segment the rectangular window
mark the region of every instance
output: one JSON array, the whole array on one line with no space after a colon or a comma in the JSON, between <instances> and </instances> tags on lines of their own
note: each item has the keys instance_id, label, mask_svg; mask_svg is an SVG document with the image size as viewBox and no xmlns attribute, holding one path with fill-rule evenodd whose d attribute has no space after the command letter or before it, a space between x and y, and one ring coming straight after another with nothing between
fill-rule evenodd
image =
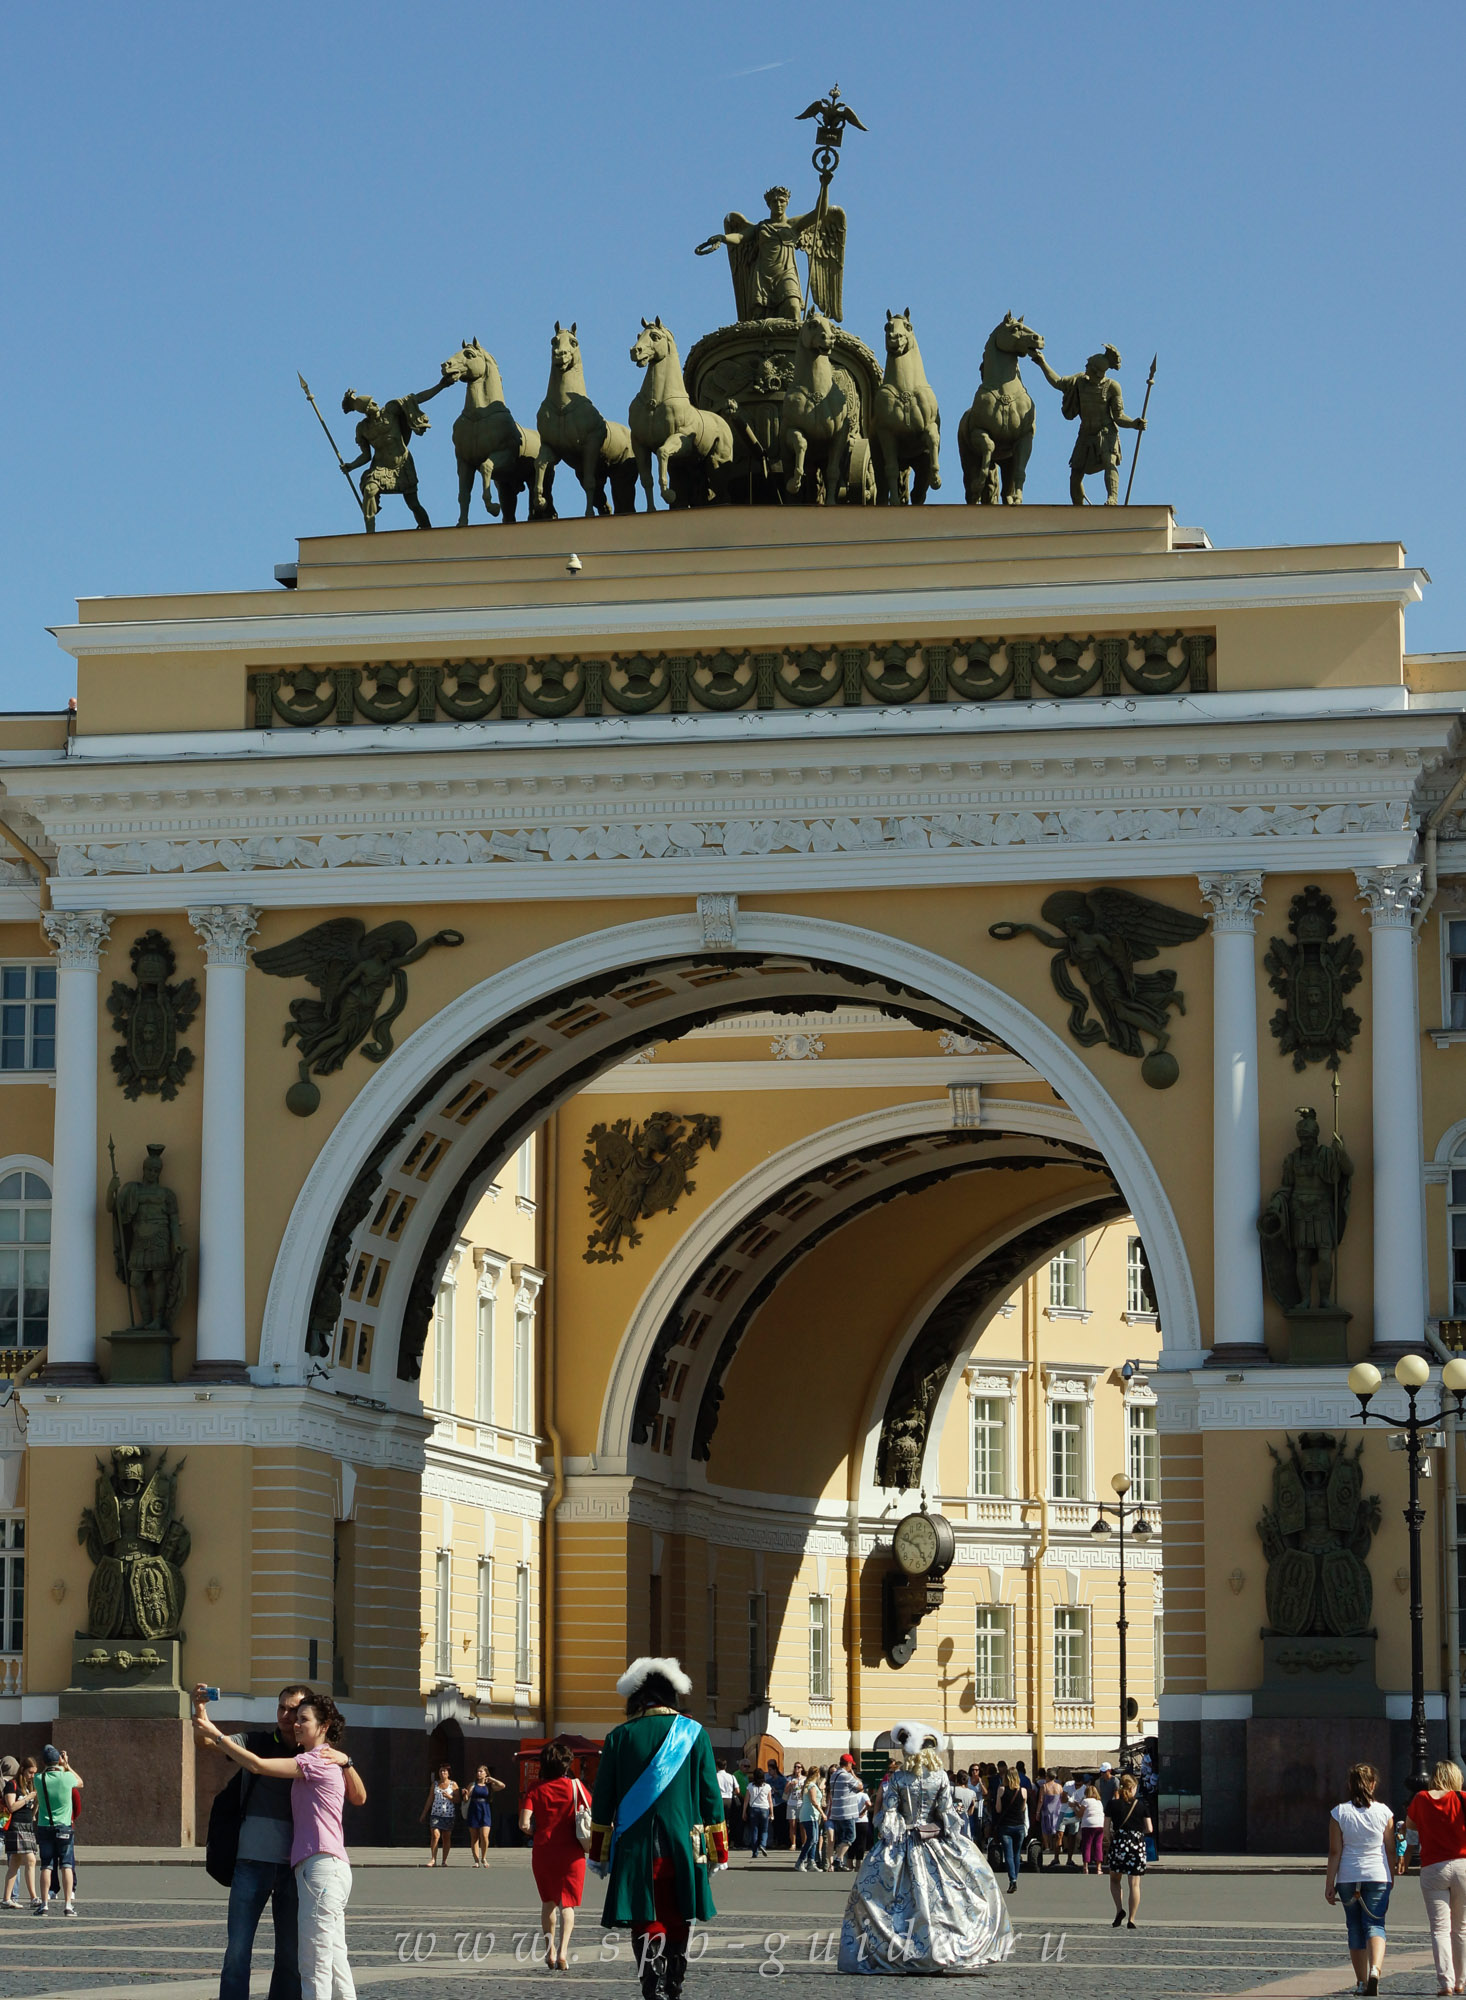
<instances>
[{"instance_id":1,"label":"rectangular window","mask_svg":"<svg viewBox=\"0 0 1466 2000\"><path fill-rule=\"evenodd\" d=\"M481 1557L478 1564L477 1589L477 1680L480 1685L491 1685L494 1677L493 1618L493 1564L491 1558Z\"/></svg>"},{"instance_id":2,"label":"rectangular window","mask_svg":"<svg viewBox=\"0 0 1466 2000\"><path fill-rule=\"evenodd\" d=\"M1050 1405L1050 1497L1057 1501L1078 1501L1084 1499L1084 1405L1070 1401L1056 1401Z\"/></svg>"},{"instance_id":3,"label":"rectangular window","mask_svg":"<svg viewBox=\"0 0 1466 2000\"><path fill-rule=\"evenodd\" d=\"M1049 1264L1049 1304L1051 1309L1076 1310L1082 1309L1084 1304L1084 1240L1081 1238L1054 1256Z\"/></svg>"},{"instance_id":4,"label":"rectangular window","mask_svg":"<svg viewBox=\"0 0 1466 2000\"><path fill-rule=\"evenodd\" d=\"M1449 1012L1448 1026L1452 1029L1466 1029L1466 921L1452 920L1445 925L1446 936Z\"/></svg>"},{"instance_id":5,"label":"rectangular window","mask_svg":"<svg viewBox=\"0 0 1466 2000\"><path fill-rule=\"evenodd\" d=\"M534 1317L531 1311L520 1310L516 1312L515 1325L513 1391L513 1424L516 1431L527 1434L533 1431L533 1335Z\"/></svg>"},{"instance_id":6,"label":"rectangular window","mask_svg":"<svg viewBox=\"0 0 1466 2000\"><path fill-rule=\"evenodd\" d=\"M55 1054L57 971L54 964L0 965L0 1071L54 1070Z\"/></svg>"},{"instance_id":7,"label":"rectangular window","mask_svg":"<svg viewBox=\"0 0 1466 2000\"><path fill-rule=\"evenodd\" d=\"M434 1326L434 1405L441 1410L451 1410L453 1403L453 1316L454 1288L450 1285L442 1286L437 1295Z\"/></svg>"},{"instance_id":8,"label":"rectangular window","mask_svg":"<svg viewBox=\"0 0 1466 2000\"><path fill-rule=\"evenodd\" d=\"M535 1194L535 1164L534 1139L532 1135L522 1145L517 1155L517 1196L520 1200L533 1201Z\"/></svg>"},{"instance_id":9,"label":"rectangular window","mask_svg":"<svg viewBox=\"0 0 1466 2000\"><path fill-rule=\"evenodd\" d=\"M749 1694L750 1702L762 1702L767 1696L767 1603L765 1592L751 1593L748 1598L748 1629L747 1633Z\"/></svg>"},{"instance_id":10,"label":"rectangular window","mask_svg":"<svg viewBox=\"0 0 1466 2000\"><path fill-rule=\"evenodd\" d=\"M1007 1399L998 1397L975 1397L971 1403L972 1442L971 1465L971 1491L976 1497L1001 1498L1006 1490L1006 1431Z\"/></svg>"},{"instance_id":11,"label":"rectangular window","mask_svg":"<svg viewBox=\"0 0 1466 2000\"><path fill-rule=\"evenodd\" d=\"M1453 1167L1450 1172L1449 1209L1451 1299L1451 1317L1466 1317L1466 1170Z\"/></svg>"},{"instance_id":12,"label":"rectangular window","mask_svg":"<svg viewBox=\"0 0 1466 2000\"><path fill-rule=\"evenodd\" d=\"M1127 1287L1127 1312L1133 1315L1153 1315L1157 1309L1150 1290L1148 1266L1145 1257L1142 1239L1136 1235L1128 1238L1126 1271Z\"/></svg>"},{"instance_id":13,"label":"rectangular window","mask_svg":"<svg viewBox=\"0 0 1466 2000\"><path fill-rule=\"evenodd\" d=\"M516 1572L515 1641L515 1679L520 1686L530 1686L532 1679L530 1574L529 1564L520 1563Z\"/></svg>"},{"instance_id":14,"label":"rectangular window","mask_svg":"<svg viewBox=\"0 0 1466 2000\"><path fill-rule=\"evenodd\" d=\"M481 1421L494 1422L495 1309L496 1302L491 1292L479 1295L478 1306L475 1376L475 1414Z\"/></svg>"},{"instance_id":15,"label":"rectangular window","mask_svg":"<svg viewBox=\"0 0 1466 2000\"><path fill-rule=\"evenodd\" d=\"M812 1595L809 1601L809 1693L811 1701L828 1702L832 1699L831 1664L831 1604L828 1596Z\"/></svg>"},{"instance_id":16,"label":"rectangular window","mask_svg":"<svg viewBox=\"0 0 1466 2000\"><path fill-rule=\"evenodd\" d=\"M19 1655L23 1648L24 1631L25 1543L25 1520L23 1515L0 1517L0 1653Z\"/></svg>"},{"instance_id":17,"label":"rectangular window","mask_svg":"<svg viewBox=\"0 0 1466 2000\"><path fill-rule=\"evenodd\" d=\"M435 1674L440 1681L451 1681L453 1673L451 1621L451 1553L447 1550L439 1550L436 1555L435 1578Z\"/></svg>"},{"instance_id":18,"label":"rectangular window","mask_svg":"<svg viewBox=\"0 0 1466 2000\"><path fill-rule=\"evenodd\" d=\"M719 1690L718 1679L718 1635L717 1588L715 1584L709 1584L706 1593L705 1675L708 1699L711 1708L716 1702Z\"/></svg>"},{"instance_id":19,"label":"rectangular window","mask_svg":"<svg viewBox=\"0 0 1466 2000\"><path fill-rule=\"evenodd\" d=\"M1088 1702L1090 1698L1089 1681L1088 1615L1086 1609L1078 1607L1057 1607L1054 1612L1054 1697L1055 1701Z\"/></svg>"},{"instance_id":20,"label":"rectangular window","mask_svg":"<svg viewBox=\"0 0 1466 2000\"><path fill-rule=\"evenodd\" d=\"M1157 1412L1155 1405L1131 1404L1127 1406L1128 1471L1131 1481L1129 1500L1147 1505L1157 1504L1159 1495Z\"/></svg>"},{"instance_id":21,"label":"rectangular window","mask_svg":"<svg viewBox=\"0 0 1466 2000\"><path fill-rule=\"evenodd\" d=\"M1158 1611L1153 1618L1153 1657L1154 1689L1157 1700L1164 1693L1164 1652L1163 1615Z\"/></svg>"},{"instance_id":22,"label":"rectangular window","mask_svg":"<svg viewBox=\"0 0 1466 2000\"><path fill-rule=\"evenodd\" d=\"M1008 1607L988 1605L976 1608L974 1695L977 1700L1004 1702L1013 1700L1012 1665L1010 1638L1011 1613Z\"/></svg>"}]
</instances>

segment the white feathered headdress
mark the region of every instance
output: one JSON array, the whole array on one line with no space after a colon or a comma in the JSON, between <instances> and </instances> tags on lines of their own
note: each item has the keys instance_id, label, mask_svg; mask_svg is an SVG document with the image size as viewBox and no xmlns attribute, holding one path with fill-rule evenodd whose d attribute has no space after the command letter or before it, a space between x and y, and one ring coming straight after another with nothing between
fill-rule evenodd
<instances>
[{"instance_id":1,"label":"white feathered headdress","mask_svg":"<svg viewBox=\"0 0 1466 2000\"><path fill-rule=\"evenodd\" d=\"M671 1657L644 1657L633 1660L616 1684L616 1692L624 1700L628 1700L653 1676L662 1677L681 1698L689 1698L693 1690L692 1682L683 1670L678 1660Z\"/></svg>"},{"instance_id":2,"label":"white feathered headdress","mask_svg":"<svg viewBox=\"0 0 1466 2000\"><path fill-rule=\"evenodd\" d=\"M926 1747L938 1747L939 1739L936 1733L922 1722L904 1721L894 1725L889 1732L892 1743L904 1756L913 1757Z\"/></svg>"}]
</instances>

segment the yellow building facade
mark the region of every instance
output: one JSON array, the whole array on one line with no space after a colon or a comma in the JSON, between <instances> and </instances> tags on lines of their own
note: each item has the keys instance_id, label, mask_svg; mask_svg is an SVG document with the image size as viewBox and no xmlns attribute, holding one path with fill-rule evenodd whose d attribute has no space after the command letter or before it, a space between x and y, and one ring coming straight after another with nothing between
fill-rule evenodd
<instances>
[{"instance_id":1,"label":"yellow building facade","mask_svg":"<svg viewBox=\"0 0 1466 2000\"><path fill-rule=\"evenodd\" d=\"M1382 1508L1371 1542L1370 1694L1351 1729L1271 1702L1264 1514L1291 1437L1360 1440L1347 1363L1449 1339L1466 1306L1453 1245L1466 1192L1466 1096L1456 1071L1466 855L1454 806L1466 661L1405 656L1402 615L1423 585L1395 545L1219 551L1160 508L907 510L731 510L310 540L269 591L90 601L57 637L78 662L75 715L0 721L0 812L13 849L0 890L0 1342L18 1386L0 1416L9 1616L3 1713L18 1736L143 1744L177 1776L146 1837L192 1840L206 1786L177 1715L123 1723L76 1700L94 1566L75 1526L112 1446L168 1452L190 1541L178 1673L222 1687L221 1715L263 1716L287 1678L332 1679L349 1714L382 1839L407 1834L432 1755L501 1769L524 1738L610 1726L616 1674L639 1651L676 1651L720 1747L768 1736L806 1759L875 1743L898 1713L938 1716L953 1756L1090 1764L1119 1743L1119 1540L1093 1532L1119 1472L1155 1533L1126 1542L1129 1728L1160 1735L1169 1792L1199 1798L1209 1846L1291 1837L1265 1800L1285 1733L1325 1788L1342 1735L1379 1762L1402 1757L1410 1681L1401 1457L1365 1436L1361 1477ZM1332 1130L1331 1073L1279 1044L1266 956L1315 889L1359 952L1336 1110L1353 1177L1330 1353L1265 1288L1257 1224L1309 1103ZM108 1141L125 1184L158 1146L190 1264L171 1349L126 1342L132 1302L114 1267ZM173 1087L128 1089L135 1034L152 931L198 994ZM1163 938L1109 945L1108 1017L1047 902L1104 928L1108 890L1161 906ZM1441 1459L1426 1522L1426 1651L1433 1725L1445 1725L1450 1467ZM914 1619L892 1534L922 1507L951 1524L951 1554Z\"/></svg>"}]
</instances>

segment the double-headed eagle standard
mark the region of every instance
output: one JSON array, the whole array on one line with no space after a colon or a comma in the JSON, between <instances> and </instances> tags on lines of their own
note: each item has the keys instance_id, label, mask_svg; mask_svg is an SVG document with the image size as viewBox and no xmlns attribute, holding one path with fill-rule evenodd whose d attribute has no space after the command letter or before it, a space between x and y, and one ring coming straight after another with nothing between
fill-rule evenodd
<instances>
[{"instance_id":1,"label":"double-headed eagle standard","mask_svg":"<svg viewBox=\"0 0 1466 2000\"><path fill-rule=\"evenodd\" d=\"M716 1150L721 1134L721 1119L715 1115L684 1116L660 1110L636 1127L626 1117L609 1126L598 1124L590 1130L583 1162L589 1172L587 1191L594 1227L583 1259L588 1262L621 1262L623 1238L632 1249L643 1240L636 1223L660 1211L671 1211L683 1195L695 1191L690 1173L704 1145Z\"/></svg>"}]
</instances>

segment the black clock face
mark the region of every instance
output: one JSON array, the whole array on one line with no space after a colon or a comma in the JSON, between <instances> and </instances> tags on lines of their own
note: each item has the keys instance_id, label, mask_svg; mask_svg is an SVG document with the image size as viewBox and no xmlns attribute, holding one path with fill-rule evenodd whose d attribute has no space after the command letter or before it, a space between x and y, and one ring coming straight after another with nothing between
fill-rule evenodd
<instances>
[{"instance_id":1,"label":"black clock face","mask_svg":"<svg viewBox=\"0 0 1466 2000\"><path fill-rule=\"evenodd\" d=\"M926 1574L937 1560L939 1541L936 1525L928 1515L918 1513L907 1517L897 1524L893 1536L893 1551L900 1566L909 1576Z\"/></svg>"}]
</instances>

